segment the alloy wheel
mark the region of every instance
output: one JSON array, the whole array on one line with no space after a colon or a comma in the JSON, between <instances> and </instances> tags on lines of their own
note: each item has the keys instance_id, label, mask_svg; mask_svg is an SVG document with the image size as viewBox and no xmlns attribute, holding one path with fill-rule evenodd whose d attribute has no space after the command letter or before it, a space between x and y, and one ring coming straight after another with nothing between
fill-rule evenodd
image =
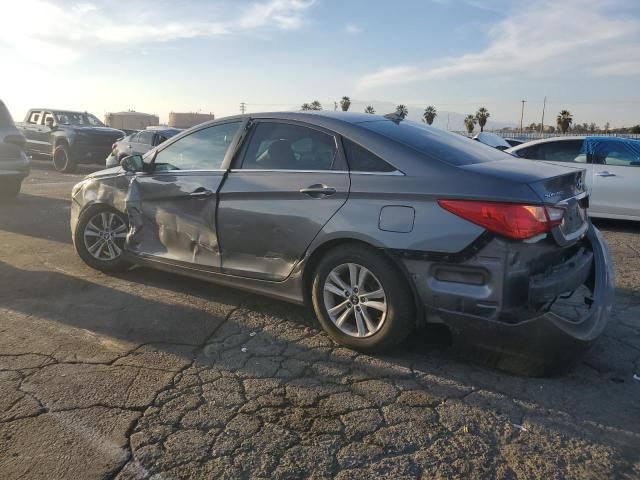
<instances>
[{"instance_id":1,"label":"alloy wheel","mask_svg":"<svg viewBox=\"0 0 640 480\"><path fill-rule=\"evenodd\" d=\"M121 216L112 212L100 212L93 216L86 225L83 234L85 246L87 250L95 259L103 261L111 261L119 258L122 253L127 233L127 224Z\"/></svg>"},{"instance_id":2,"label":"alloy wheel","mask_svg":"<svg viewBox=\"0 0 640 480\"><path fill-rule=\"evenodd\" d=\"M381 283L371 271L356 263L345 263L334 268L326 277L323 290L324 304L329 317L335 326L344 333L351 336L361 338L368 337L378 332L385 322L388 309L386 295Z\"/></svg>"}]
</instances>

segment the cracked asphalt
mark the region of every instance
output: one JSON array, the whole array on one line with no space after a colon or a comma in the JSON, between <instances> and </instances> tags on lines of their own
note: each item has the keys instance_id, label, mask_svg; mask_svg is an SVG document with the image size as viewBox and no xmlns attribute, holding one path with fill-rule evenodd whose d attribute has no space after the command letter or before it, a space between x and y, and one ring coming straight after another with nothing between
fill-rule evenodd
<instances>
[{"instance_id":1,"label":"cracked asphalt","mask_svg":"<svg viewBox=\"0 0 640 480\"><path fill-rule=\"evenodd\" d=\"M36 161L19 198L0 207L0 478L93 479L294 478L640 478L640 382L632 377L640 371L640 226L623 222L598 222L611 247L616 266L617 295L613 318L602 338L579 366L560 376L542 379L513 376L460 358L450 347L446 332L434 327L419 332L396 353L373 357L335 346L303 308L186 278L140 268L113 277L86 267L73 250L68 226L70 189L82 175L62 175L50 170L47 163Z\"/></svg>"}]
</instances>

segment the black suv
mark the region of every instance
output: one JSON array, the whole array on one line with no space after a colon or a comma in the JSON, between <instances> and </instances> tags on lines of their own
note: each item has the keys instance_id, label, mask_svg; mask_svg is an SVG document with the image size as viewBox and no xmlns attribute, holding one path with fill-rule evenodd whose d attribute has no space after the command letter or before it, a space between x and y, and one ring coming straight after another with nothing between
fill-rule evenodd
<instances>
[{"instance_id":1,"label":"black suv","mask_svg":"<svg viewBox=\"0 0 640 480\"><path fill-rule=\"evenodd\" d=\"M52 158L55 169L62 172L72 172L78 163L101 163L110 152L114 142L125 136L123 131L107 127L95 116L86 112L81 112L50 109L31 109L27 114L24 122L16 124L26 139L26 150L29 155L46 155Z\"/></svg>"}]
</instances>

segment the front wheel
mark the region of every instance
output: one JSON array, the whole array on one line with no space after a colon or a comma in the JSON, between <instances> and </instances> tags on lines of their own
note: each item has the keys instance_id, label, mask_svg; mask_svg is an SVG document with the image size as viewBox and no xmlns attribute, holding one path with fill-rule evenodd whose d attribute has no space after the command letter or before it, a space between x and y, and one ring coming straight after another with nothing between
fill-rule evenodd
<instances>
[{"instance_id":1,"label":"front wheel","mask_svg":"<svg viewBox=\"0 0 640 480\"><path fill-rule=\"evenodd\" d=\"M68 146L64 145L59 145L54 148L53 154L53 163L55 170L65 173L70 173L74 171L76 166L73 160Z\"/></svg>"},{"instance_id":2,"label":"front wheel","mask_svg":"<svg viewBox=\"0 0 640 480\"><path fill-rule=\"evenodd\" d=\"M93 205L80 214L74 233L74 245L79 256L90 266L98 270L110 272L125 270L129 265L122 257L128 229L128 223L125 215L118 211L106 205Z\"/></svg>"},{"instance_id":3,"label":"front wheel","mask_svg":"<svg viewBox=\"0 0 640 480\"><path fill-rule=\"evenodd\" d=\"M312 289L312 300L315 312L321 324L335 342L363 352L377 352L386 350L398 344L406 338L415 324L415 307L413 294L406 280L393 262L385 256L371 248L357 245L348 245L331 250L319 263L313 278Z\"/></svg>"}]
</instances>

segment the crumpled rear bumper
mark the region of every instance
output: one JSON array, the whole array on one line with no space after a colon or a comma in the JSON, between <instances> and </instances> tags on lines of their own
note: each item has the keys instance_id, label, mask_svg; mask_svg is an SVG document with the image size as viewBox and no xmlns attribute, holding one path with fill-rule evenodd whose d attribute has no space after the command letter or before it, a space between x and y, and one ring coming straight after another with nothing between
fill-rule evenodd
<instances>
[{"instance_id":1,"label":"crumpled rear bumper","mask_svg":"<svg viewBox=\"0 0 640 480\"><path fill-rule=\"evenodd\" d=\"M431 313L436 315L450 328L455 344L459 347L481 350L492 355L494 359L503 355L512 359L539 363L542 369L553 368L571 363L590 347L607 325L614 299L614 282L613 265L606 242L598 230L591 225L586 236L591 245L592 262L590 260L589 279L592 284L591 307L580 310L585 312L583 316L567 318L551 310L521 321L510 323L494 318L442 308L434 309L427 304L427 316ZM585 277L584 268L588 258L583 258L583 263L577 262L575 275ZM561 281L566 280L566 272L562 272ZM509 369L509 365L502 365Z\"/></svg>"}]
</instances>

